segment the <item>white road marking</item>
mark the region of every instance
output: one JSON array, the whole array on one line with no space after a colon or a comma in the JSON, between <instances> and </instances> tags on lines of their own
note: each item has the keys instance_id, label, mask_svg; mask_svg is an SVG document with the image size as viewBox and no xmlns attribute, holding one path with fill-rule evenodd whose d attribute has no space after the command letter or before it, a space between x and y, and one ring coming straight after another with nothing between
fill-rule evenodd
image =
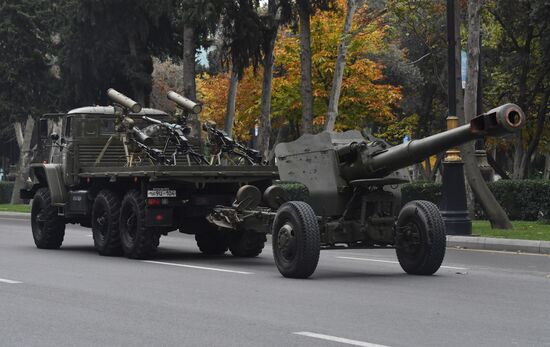
<instances>
[{"instance_id":1,"label":"white road marking","mask_svg":"<svg viewBox=\"0 0 550 347\"><path fill-rule=\"evenodd\" d=\"M350 345L366 347L388 347L388 346L366 342L348 339L334 336L315 333L309 332L294 332L293 334L310 337L324 340L336 342Z\"/></svg>"},{"instance_id":2,"label":"white road marking","mask_svg":"<svg viewBox=\"0 0 550 347\"><path fill-rule=\"evenodd\" d=\"M394 264L399 264L399 262L397 261L392 261L376 259L363 258L351 257L342 257L340 256L335 258L351 260L365 261L376 262ZM441 266L441 268L456 270L468 270L468 268L461 267L447 266Z\"/></svg>"},{"instance_id":3,"label":"white road marking","mask_svg":"<svg viewBox=\"0 0 550 347\"><path fill-rule=\"evenodd\" d=\"M204 270L223 272L241 274L247 275L254 274L251 272L239 271L226 269L209 267L198 266L182 264L154 261L142 261L148 263L164 265L181 267L188 268Z\"/></svg>"},{"instance_id":4,"label":"white road marking","mask_svg":"<svg viewBox=\"0 0 550 347\"><path fill-rule=\"evenodd\" d=\"M13 284L20 284L23 282L13 280L5 279L0 278L0 282L2 283Z\"/></svg>"},{"instance_id":5,"label":"white road marking","mask_svg":"<svg viewBox=\"0 0 550 347\"><path fill-rule=\"evenodd\" d=\"M27 224L30 220L30 218L25 219L23 218L6 217L0 217L0 220L7 220L16 221L27 222Z\"/></svg>"}]
</instances>

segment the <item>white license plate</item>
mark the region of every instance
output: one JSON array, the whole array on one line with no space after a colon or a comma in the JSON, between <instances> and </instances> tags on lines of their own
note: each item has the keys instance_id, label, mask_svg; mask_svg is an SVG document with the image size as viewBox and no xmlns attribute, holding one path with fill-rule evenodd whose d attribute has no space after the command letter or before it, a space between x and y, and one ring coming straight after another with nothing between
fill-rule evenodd
<instances>
[{"instance_id":1,"label":"white license plate","mask_svg":"<svg viewBox=\"0 0 550 347\"><path fill-rule=\"evenodd\" d=\"M159 189L148 190L147 195L148 198L169 198L176 197L176 190L172 190L167 188L157 188Z\"/></svg>"}]
</instances>

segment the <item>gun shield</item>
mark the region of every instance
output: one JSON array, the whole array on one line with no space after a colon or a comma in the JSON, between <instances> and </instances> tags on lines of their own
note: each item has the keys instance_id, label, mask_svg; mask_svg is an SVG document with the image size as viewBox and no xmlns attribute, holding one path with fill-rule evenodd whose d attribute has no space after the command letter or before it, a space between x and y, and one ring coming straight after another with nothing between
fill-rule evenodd
<instances>
[{"instance_id":1,"label":"gun shield","mask_svg":"<svg viewBox=\"0 0 550 347\"><path fill-rule=\"evenodd\" d=\"M202 110L202 106L199 104L173 91L170 91L167 96L169 100L170 100L174 102L179 106L195 114L199 114Z\"/></svg>"},{"instance_id":2,"label":"gun shield","mask_svg":"<svg viewBox=\"0 0 550 347\"><path fill-rule=\"evenodd\" d=\"M113 101L122 106L125 107L134 113L138 113L140 112L142 108L140 104L132 99L117 91L112 88L110 88L107 92L108 97Z\"/></svg>"}]
</instances>

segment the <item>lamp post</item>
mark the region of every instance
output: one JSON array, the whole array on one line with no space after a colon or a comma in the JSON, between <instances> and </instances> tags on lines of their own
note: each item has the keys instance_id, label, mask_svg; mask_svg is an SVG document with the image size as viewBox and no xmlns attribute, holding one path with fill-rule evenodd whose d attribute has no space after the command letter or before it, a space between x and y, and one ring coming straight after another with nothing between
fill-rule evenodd
<instances>
[{"instance_id":1,"label":"lamp post","mask_svg":"<svg viewBox=\"0 0 550 347\"><path fill-rule=\"evenodd\" d=\"M442 164L442 192L441 211L445 224L447 234L456 235L471 235L472 231L472 226L467 207L463 164L459 148L452 148L447 151ZM447 119L447 128L452 129L457 127L459 122L457 115L457 100L456 96L458 84L458 92L462 92L460 88L461 84L457 77L457 61L460 61L459 53L456 46L460 39L459 29L457 19L458 2L454 0L447 0L447 30L448 52L448 105L449 113Z\"/></svg>"}]
</instances>

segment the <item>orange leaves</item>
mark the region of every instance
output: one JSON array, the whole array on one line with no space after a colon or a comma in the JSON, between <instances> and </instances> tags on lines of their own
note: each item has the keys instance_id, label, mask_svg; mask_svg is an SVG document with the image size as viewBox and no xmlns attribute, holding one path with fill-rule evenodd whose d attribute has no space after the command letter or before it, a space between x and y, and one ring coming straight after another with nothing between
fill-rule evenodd
<instances>
[{"instance_id":1,"label":"orange leaves","mask_svg":"<svg viewBox=\"0 0 550 347\"><path fill-rule=\"evenodd\" d=\"M351 33L353 37L348 53L348 62L345 68L336 129L360 129L368 125L378 127L394 123L397 119L391 110L401 101L401 91L399 87L384 83L383 66L369 58L386 48L384 40L387 28L377 16L365 6L358 13ZM318 11L311 21L312 63L314 106L314 124L320 127L324 123L333 76L340 37L344 21L346 0L337 0L337 11ZM299 124L301 113L300 83L301 77L299 36L289 28L281 28L274 51L275 61L271 110L272 123L275 127L285 121ZM255 75L248 68L239 84L237 99L235 133L241 138L246 138L251 128L259 122L262 81L262 68ZM224 120L229 77L226 73L213 76L205 75L198 80L197 87L201 99L205 104L203 117L213 119L221 126Z\"/></svg>"}]
</instances>

